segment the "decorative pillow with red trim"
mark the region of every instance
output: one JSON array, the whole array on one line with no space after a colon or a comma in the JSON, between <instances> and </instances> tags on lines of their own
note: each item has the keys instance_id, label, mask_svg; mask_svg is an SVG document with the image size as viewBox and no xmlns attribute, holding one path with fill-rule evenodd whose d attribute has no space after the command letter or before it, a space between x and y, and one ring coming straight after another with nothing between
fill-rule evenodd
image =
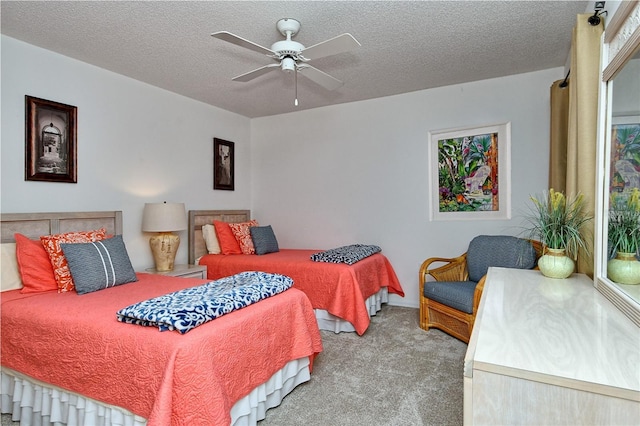
<instances>
[{"instance_id":1,"label":"decorative pillow with red trim","mask_svg":"<svg viewBox=\"0 0 640 426\"><path fill-rule=\"evenodd\" d=\"M240 247L242 254L255 254L255 249L249 228L256 226L260 226L256 220L251 220L247 222L235 223L230 223L229 225Z\"/></svg>"},{"instance_id":2,"label":"decorative pillow with red trim","mask_svg":"<svg viewBox=\"0 0 640 426\"><path fill-rule=\"evenodd\" d=\"M49 256L59 292L73 291L75 289L68 263L60 245L62 243L87 243L96 241L100 241L106 238L106 230L102 228L98 230L75 232L71 232L62 234L48 235L40 237L42 243Z\"/></svg>"}]
</instances>

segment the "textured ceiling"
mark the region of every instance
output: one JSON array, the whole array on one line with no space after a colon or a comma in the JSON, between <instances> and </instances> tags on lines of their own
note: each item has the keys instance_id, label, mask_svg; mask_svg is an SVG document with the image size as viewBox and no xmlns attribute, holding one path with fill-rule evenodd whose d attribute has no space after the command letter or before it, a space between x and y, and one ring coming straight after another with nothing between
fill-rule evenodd
<instances>
[{"instance_id":1,"label":"textured ceiling","mask_svg":"<svg viewBox=\"0 0 640 426\"><path fill-rule=\"evenodd\" d=\"M570 49L571 33L578 13L586 13L589 1L272 1L251 2L247 1L145 1L139 2L109 1L17 1L0 2L1 32L6 35L248 117L256 117L404 93L442 86L564 66ZM346 32L350 33L363 45L353 51L315 60L311 64L345 83L336 91L328 91L302 76L298 79L299 107L294 107L294 80L292 75L275 71L246 83L234 82L231 78L272 62L268 57L211 37L211 32L228 31L266 47L283 38L274 27L278 20L285 17L298 19L302 25L294 40L309 46Z\"/></svg>"}]
</instances>

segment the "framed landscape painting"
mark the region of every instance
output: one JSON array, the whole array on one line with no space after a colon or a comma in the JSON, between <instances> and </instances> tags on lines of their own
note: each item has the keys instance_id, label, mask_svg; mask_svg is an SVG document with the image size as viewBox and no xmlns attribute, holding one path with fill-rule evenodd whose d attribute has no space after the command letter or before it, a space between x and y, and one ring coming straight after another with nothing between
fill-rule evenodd
<instances>
[{"instance_id":1,"label":"framed landscape painting","mask_svg":"<svg viewBox=\"0 0 640 426\"><path fill-rule=\"evenodd\" d=\"M510 189L510 123L479 127L429 132L429 156L430 220L462 220L507 219L511 218Z\"/></svg>"}]
</instances>

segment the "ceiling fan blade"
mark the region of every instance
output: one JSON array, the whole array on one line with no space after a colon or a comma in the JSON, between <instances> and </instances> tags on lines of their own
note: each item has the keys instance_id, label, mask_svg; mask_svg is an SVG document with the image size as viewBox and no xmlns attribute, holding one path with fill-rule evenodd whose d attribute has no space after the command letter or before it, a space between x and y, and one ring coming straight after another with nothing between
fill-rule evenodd
<instances>
[{"instance_id":1,"label":"ceiling fan blade","mask_svg":"<svg viewBox=\"0 0 640 426\"><path fill-rule=\"evenodd\" d=\"M272 50L260 45L233 34L226 31L221 31L210 34L211 36L230 43L261 53L267 55L272 56L276 54Z\"/></svg>"},{"instance_id":2,"label":"ceiling fan blade","mask_svg":"<svg viewBox=\"0 0 640 426\"><path fill-rule=\"evenodd\" d=\"M280 64L270 64L254 70L237 76L232 79L234 81L247 82L265 74L269 72L280 68Z\"/></svg>"},{"instance_id":3,"label":"ceiling fan blade","mask_svg":"<svg viewBox=\"0 0 640 426\"><path fill-rule=\"evenodd\" d=\"M319 43L306 48L300 54L307 60L312 60L323 57L345 52L352 50L362 45L350 34L346 33L320 43Z\"/></svg>"},{"instance_id":4,"label":"ceiling fan blade","mask_svg":"<svg viewBox=\"0 0 640 426\"><path fill-rule=\"evenodd\" d=\"M310 65L306 64L300 64L296 67L300 73L314 82L322 86L328 90L334 90L338 88L343 85L343 82L316 68Z\"/></svg>"}]
</instances>

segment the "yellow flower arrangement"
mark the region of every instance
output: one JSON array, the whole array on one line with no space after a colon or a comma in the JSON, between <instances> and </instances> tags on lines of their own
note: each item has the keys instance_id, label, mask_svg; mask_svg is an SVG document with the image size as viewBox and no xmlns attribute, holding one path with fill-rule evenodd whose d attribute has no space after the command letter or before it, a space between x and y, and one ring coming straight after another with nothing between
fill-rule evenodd
<instances>
[{"instance_id":1,"label":"yellow flower arrangement","mask_svg":"<svg viewBox=\"0 0 640 426\"><path fill-rule=\"evenodd\" d=\"M530 238L540 240L547 248L558 249L564 249L567 255L575 259L580 248L587 250L586 242L582 234L582 226L592 218L585 211L585 203L583 195L579 193L577 196L568 198L561 192L557 192L552 187L548 192L544 192L541 196L531 197L534 206L533 213L526 219L531 226L529 230Z\"/></svg>"},{"instance_id":2,"label":"yellow flower arrangement","mask_svg":"<svg viewBox=\"0 0 640 426\"><path fill-rule=\"evenodd\" d=\"M610 253L620 252L629 253L637 253L640 245L640 190L634 187L631 191L623 193L613 193L610 197L610 206L608 230L609 249Z\"/></svg>"}]
</instances>

